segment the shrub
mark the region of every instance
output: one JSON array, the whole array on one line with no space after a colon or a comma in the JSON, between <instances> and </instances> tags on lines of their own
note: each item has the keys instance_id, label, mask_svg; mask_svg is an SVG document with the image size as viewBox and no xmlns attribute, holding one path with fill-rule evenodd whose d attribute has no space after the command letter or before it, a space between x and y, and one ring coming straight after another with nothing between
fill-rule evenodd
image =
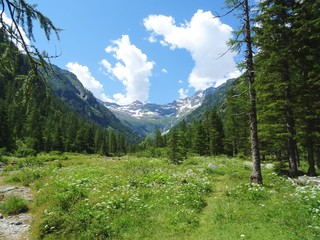
<instances>
[{"instance_id":1,"label":"shrub","mask_svg":"<svg viewBox=\"0 0 320 240\"><path fill-rule=\"evenodd\" d=\"M6 182L13 183L20 183L24 186L30 186L30 184L39 179L44 175L44 170L43 172L40 168L36 169L28 168L24 168L23 170L15 172L10 173L6 179Z\"/></svg>"},{"instance_id":2,"label":"shrub","mask_svg":"<svg viewBox=\"0 0 320 240\"><path fill-rule=\"evenodd\" d=\"M6 215L15 215L21 213L27 212L28 211L28 207L27 202L26 200L20 197L16 196L11 196L6 199L5 199L3 203L1 203L0 208L1 213L5 214Z\"/></svg>"}]
</instances>

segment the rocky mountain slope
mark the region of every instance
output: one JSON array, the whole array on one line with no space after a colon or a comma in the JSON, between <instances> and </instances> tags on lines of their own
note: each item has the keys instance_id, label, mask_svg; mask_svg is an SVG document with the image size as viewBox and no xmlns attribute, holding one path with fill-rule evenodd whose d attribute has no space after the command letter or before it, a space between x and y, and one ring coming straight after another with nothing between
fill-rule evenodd
<instances>
[{"instance_id":1,"label":"rocky mountain slope","mask_svg":"<svg viewBox=\"0 0 320 240\"><path fill-rule=\"evenodd\" d=\"M233 80L229 80L228 82L216 88L211 87L203 91L196 92L193 96L182 99L176 100L171 103L160 105L162 104L156 104L150 103L144 104L138 101L136 101L128 105L117 105L119 104L105 102L104 105L115 114L115 116L119 119L126 125L131 128L136 132L139 132L140 136L142 137L153 133L156 128L163 132L165 132L195 111L197 109L201 108L203 109L207 107L202 104L208 102L206 98L215 99L213 105L219 105L224 95L226 89Z\"/></svg>"},{"instance_id":2,"label":"rocky mountain slope","mask_svg":"<svg viewBox=\"0 0 320 240\"><path fill-rule=\"evenodd\" d=\"M123 134L127 137L135 141L137 140L137 134L135 133L129 128L120 122L118 118L107 108L104 107L99 100L95 98L91 92L85 88L74 74L66 70L61 69L56 66L52 66L55 73L54 73L52 77L48 77L47 81L54 94L60 98L69 108L70 110L75 112L83 118L87 120L95 123L105 128L110 128L114 129Z\"/></svg>"}]
</instances>

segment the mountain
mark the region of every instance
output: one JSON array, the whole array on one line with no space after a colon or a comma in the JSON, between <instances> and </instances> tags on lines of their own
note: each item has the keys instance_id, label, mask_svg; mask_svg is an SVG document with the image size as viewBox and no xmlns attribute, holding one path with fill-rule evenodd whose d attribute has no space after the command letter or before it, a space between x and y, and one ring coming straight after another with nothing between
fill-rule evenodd
<instances>
[{"instance_id":1,"label":"mountain","mask_svg":"<svg viewBox=\"0 0 320 240\"><path fill-rule=\"evenodd\" d=\"M229 79L227 82L219 86L215 92L211 94L206 94L206 95L200 107L196 109L187 116L186 115L185 121L190 122L194 121L195 119L199 119L203 118L206 109L211 109L216 107L219 108L223 103L224 98L229 89L234 85L236 79Z\"/></svg>"},{"instance_id":2,"label":"mountain","mask_svg":"<svg viewBox=\"0 0 320 240\"><path fill-rule=\"evenodd\" d=\"M233 81L232 79L217 88L211 87L203 91L196 92L193 96L182 99L176 100L171 103L161 105L150 103L144 104L140 101L136 101L128 105L117 105L119 104L105 102L104 106L113 112L118 119L127 126L139 133L139 137L144 137L147 135L152 134L157 127L162 132L166 132L182 120L187 118L191 120L190 115L199 109L203 110L208 107L218 106L221 102L223 97Z\"/></svg>"},{"instance_id":3,"label":"mountain","mask_svg":"<svg viewBox=\"0 0 320 240\"><path fill-rule=\"evenodd\" d=\"M70 109L78 114L83 118L87 120L97 124L105 128L111 128L123 134L131 139L138 140L137 135L129 128L120 122L120 120L107 108L103 106L100 101L96 99L90 91L86 89L74 74L66 70L64 70L56 66L52 65L54 71L53 75L47 78L47 82L54 94L60 98Z\"/></svg>"}]
</instances>

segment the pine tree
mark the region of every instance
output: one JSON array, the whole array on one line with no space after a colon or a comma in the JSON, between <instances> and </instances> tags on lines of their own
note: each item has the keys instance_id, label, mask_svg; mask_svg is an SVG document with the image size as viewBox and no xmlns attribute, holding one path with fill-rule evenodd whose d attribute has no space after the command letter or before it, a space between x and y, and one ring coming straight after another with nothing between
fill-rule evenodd
<instances>
[{"instance_id":1,"label":"pine tree","mask_svg":"<svg viewBox=\"0 0 320 240\"><path fill-rule=\"evenodd\" d=\"M11 134L6 111L4 101L1 100L1 97L0 99L0 139L0 149L2 148L6 148L7 150L11 150L12 146L12 140L11 138L12 134Z\"/></svg>"},{"instance_id":2,"label":"pine tree","mask_svg":"<svg viewBox=\"0 0 320 240\"><path fill-rule=\"evenodd\" d=\"M184 159L182 150L181 145L181 143L177 129L173 129L170 133L170 136L168 144L168 158L171 163L176 164L180 164L183 160Z\"/></svg>"},{"instance_id":3,"label":"pine tree","mask_svg":"<svg viewBox=\"0 0 320 240\"><path fill-rule=\"evenodd\" d=\"M228 92L225 99L222 110L223 115L222 115L224 126L225 137L224 139L225 153L232 156L235 156L239 154L247 156L250 154L250 147L249 122L248 113L249 109L247 97L247 86L243 77L239 77L235 82L231 88Z\"/></svg>"},{"instance_id":4,"label":"pine tree","mask_svg":"<svg viewBox=\"0 0 320 240\"><path fill-rule=\"evenodd\" d=\"M288 0L268 0L260 3L260 14L257 18L260 27L256 28L256 43L259 48L259 52L257 58L259 63L258 78L258 85L260 85L261 91L260 99L263 103L262 107L265 111L265 119L274 116L279 124L275 129L269 128L273 131L278 131L277 136L286 141L288 158L290 169L290 175L294 177L298 174L298 163L296 137L295 104L295 87L297 78L294 70L295 60L292 54L293 44L293 35L291 30L293 14L293 9L295 5L294 1ZM264 126L269 127L272 122L267 121ZM275 135L274 133L268 135ZM284 144L278 144L281 146Z\"/></svg>"},{"instance_id":5,"label":"pine tree","mask_svg":"<svg viewBox=\"0 0 320 240\"><path fill-rule=\"evenodd\" d=\"M33 31L34 27L34 23L37 22L42 30L43 30L48 41L49 40L53 32L59 40L59 35L60 29L55 26L49 18L48 18L38 10L36 5L27 3L25 0L4 0L0 2L0 8L1 16L0 18L1 30L4 35L10 38L14 42L22 47L31 64L33 69L37 72L38 75L41 75L40 68L39 70L38 66L46 67L48 66L45 60L49 58L48 54L45 52L40 50L34 45L29 46L26 42L20 27L22 27L28 39L34 42L35 40ZM7 23L2 16L5 8L11 20L12 20L12 24Z\"/></svg>"},{"instance_id":6,"label":"pine tree","mask_svg":"<svg viewBox=\"0 0 320 240\"><path fill-rule=\"evenodd\" d=\"M218 114L216 109L214 109L207 113L206 123L205 123L207 134L209 139L208 143L209 147L209 154L212 155L218 155L223 153L224 151L224 143L223 145L224 139L224 131L222 121L219 115Z\"/></svg>"},{"instance_id":7,"label":"pine tree","mask_svg":"<svg viewBox=\"0 0 320 240\"><path fill-rule=\"evenodd\" d=\"M251 152L253 167L250 179L252 183L262 184L262 179L260 157L260 152L258 134L258 132L256 102L257 101L255 85L254 86L255 79L255 75L253 59L253 48L252 25L251 27L252 20L250 14L250 10L248 0L241 1L235 0L226 0L227 4L234 9L243 6L243 12L242 16L244 21L244 25L241 31L237 34L239 38L242 33L243 35L243 40L236 39L230 42L237 51L241 50L241 42L245 43L245 65L248 88L250 108L249 113L250 132L251 146Z\"/></svg>"},{"instance_id":8,"label":"pine tree","mask_svg":"<svg viewBox=\"0 0 320 240\"><path fill-rule=\"evenodd\" d=\"M320 142L318 137L320 126L320 119L319 115L320 109L320 101L319 97L320 87L320 80L319 76L320 66L318 62L320 58L320 48L318 42L319 39L317 34L320 30L320 1L315 1L308 0L301 2L297 2L294 11L294 17L292 22L293 40L293 52L296 64L295 69L300 80L297 83L297 104L298 120L302 127L298 130L298 134L302 140L302 144L306 149L309 166L308 175L312 176L316 176L315 165L316 147Z\"/></svg>"},{"instance_id":9,"label":"pine tree","mask_svg":"<svg viewBox=\"0 0 320 240\"><path fill-rule=\"evenodd\" d=\"M209 155L209 138L206 130L204 126L202 121L201 121L194 123L194 130L193 147L194 151L201 156Z\"/></svg>"},{"instance_id":10,"label":"pine tree","mask_svg":"<svg viewBox=\"0 0 320 240\"><path fill-rule=\"evenodd\" d=\"M161 132L158 128L156 128L154 134L155 147L158 148L160 148L164 146L163 140Z\"/></svg>"}]
</instances>

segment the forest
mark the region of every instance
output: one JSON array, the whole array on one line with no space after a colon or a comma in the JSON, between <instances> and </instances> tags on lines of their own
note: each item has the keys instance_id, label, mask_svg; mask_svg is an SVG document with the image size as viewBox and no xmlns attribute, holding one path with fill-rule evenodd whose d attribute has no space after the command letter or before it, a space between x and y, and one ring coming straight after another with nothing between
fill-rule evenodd
<instances>
[{"instance_id":1,"label":"forest","mask_svg":"<svg viewBox=\"0 0 320 240\"><path fill-rule=\"evenodd\" d=\"M123 155L129 152L148 151L154 154L166 154L173 162L178 163L192 154L203 156L221 155L238 156L250 156L250 107L247 71L233 83L220 105L201 114L201 118L194 121L183 121L176 126L165 136L156 128L154 135L149 136L138 144L115 129L102 127L95 123L89 122L70 109L53 93L45 80L52 72L40 73L38 65L34 63L36 58L43 59L42 55L22 54L12 42L9 29L2 26L0 38L1 55L0 78L0 146L2 154L13 153L19 156L54 151L88 153L98 153L106 155ZM256 96L256 113L259 141L259 149L262 160L274 160L289 164L289 174L297 177L299 163L306 160L309 164L308 175L312 176L316 175L315 167L320 167L320 111L319 46L318 42L320 29L319 1L263 1L255 7L250 20L252 48L255 52L253 57L254 69L254 81L253 86ZM239 37L230 41L231 47L241 52L247 39L242 27L239 31L234 33ZM237 5L232 1L228 1L229 7ZM47 22L47 27L51 27L52 22Z\"/></svg>"},{"instance_id":2,"label":"forest","mask_svg":"<svg viewBox=\"0 0 320 240\"><path fill-rule=\"evenodd\" d=\"M234 31L234 38L229 41L230 50L237 51L243 58L239 66L243 73L240 77L234 80L221 101L214 101L209 96L196 114L189 116L175 125L166 134L156 128L153 134L141 139L138 134L125 127L109 112L100 112L98 108L91 108L81 102L57 94L57 89L67 95L72 94L64 89L67 85L59 80L62 71L50 64L50 56L33 46L27 46L19 30L4 21L3 15L6 8L17 26L21 25L29 39L33 38L33 24L38 21L49 41L51 34L59 36L60 30L33 5L28 4L25 0L0 0L0 140L0 238L9 239L28 235L29 239L247 239L320 239L320 182L318 177L320 166L320 0L273 0L255 1L251 7L246 0L226 0L226 5L232 14L239 16L239 30ZM20 230L27 225L27 231L15 233L12 229L20 226ZM29 216L29 220L21 220L20 216ZM97 105L99 101L90 99Z\"/></svg>"}]
</instances>

